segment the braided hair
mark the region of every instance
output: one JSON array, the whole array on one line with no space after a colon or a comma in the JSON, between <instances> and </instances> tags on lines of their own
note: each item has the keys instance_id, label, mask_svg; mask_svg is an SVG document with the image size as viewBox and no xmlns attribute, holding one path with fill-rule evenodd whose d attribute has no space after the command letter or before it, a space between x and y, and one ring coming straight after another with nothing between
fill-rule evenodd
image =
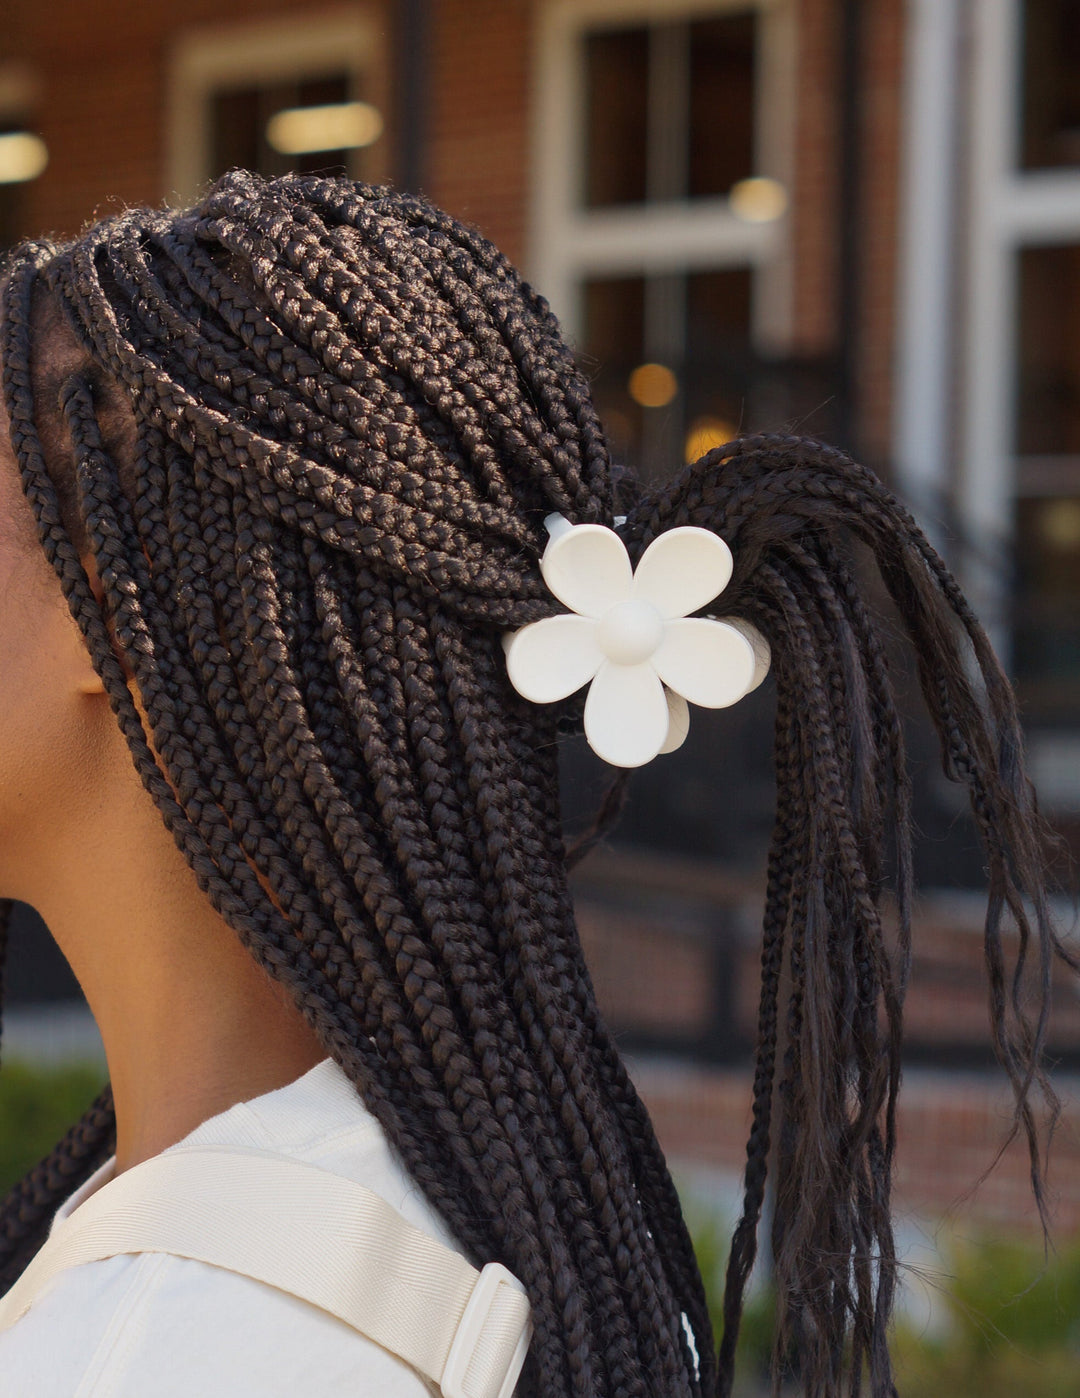
<instances>
[{"instance_id":1,"label":"braided hair","mask_svg":"<svg viewBox=\"0 0 1080 1398\"><path fill-rule=\"evenodd\" d=\"M94 225L71 244L22 244L7 260L0 352L12 443L43 546L101 677L141 778L208 898L259 964L286 988L473 1261L503 1261L528 1288L536 1331L519 1392L549 1398L634 1398L729 1394L744 1289L754 1258L768 1164L776 1176L777 1373L793 1353L806 1395L893 1391L885 1339L896 1274L889 1201L912 900L909 775L880 627L858 589L850 539L868 544L911 641L948 775L968 787L991 877L986 933L994 1043L1012 1082L1041 1205L1040 1122L1031 1100L1040 1070L1052 956L1064 953L1047 913L1044 832L1023 769L1016 703L984 634L951 576L909 515L870 472L815 440L748 436L709 453L667 486L636 495L622 533L633 558L661 531L689 523L720 532L735 553L735 576L713 611L747 618L770 640L775 678L777 818L767 865L760 1015L743 1215L733 1238L719 1356L688 1232L654 1132L598 1010L576 933L560 819L556 739L581 708L530 705L507 682L501 635L557 610L538 572L547 514L610 525L620 502L592 398L547 306L487 241L417 197L341 179L229 173L190 211L132 210ZM0 1204L0 1285L10 1286L42 1241L55 1206L114 1150L115 1117L108 1087L58 1145ZM39 307L60 308L85 357L52 403L35 394L31 360L49 353ZM107 450L101 406L119 393L135 418L130 453ZM1001 933L1013 920L1022 964L1008 977ZM70 445L59 457L42 445L56 416ZM79 558L89 550L104 587L99 604ZM1024 960L1036 966L1035 1009L1026 1008ZM899 934L883 930L884 899L895 898Z\"/></svg>"}]
</instances>

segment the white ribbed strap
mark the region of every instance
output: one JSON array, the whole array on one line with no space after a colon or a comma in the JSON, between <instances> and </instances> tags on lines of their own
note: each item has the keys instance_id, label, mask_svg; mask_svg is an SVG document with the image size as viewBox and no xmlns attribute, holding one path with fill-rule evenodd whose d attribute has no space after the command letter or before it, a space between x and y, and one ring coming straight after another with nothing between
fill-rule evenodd
<instances>
[{"instance_id":1,"label":"white ribbed strap","mask_svg":"<svg viewBox=\"0 0 1080 1398\"><path fill-rule=\"evenodd\" d=\"M493 1262L479 1272L462 1257L410 1224L384 1200L355 1182L310 1164L240 1148L191 1146L161 1154L128 1169L98 1189L57 1227L9 1292L0 1301L0 1331L27 1311L49 1280L65 1268L123 1253L164 1251L237 1272L294 1295L338 1317L439 1385L445 1398L510 1398L532 1333L525 1290L507 1269Z\"/></svg>"}]
</instances>

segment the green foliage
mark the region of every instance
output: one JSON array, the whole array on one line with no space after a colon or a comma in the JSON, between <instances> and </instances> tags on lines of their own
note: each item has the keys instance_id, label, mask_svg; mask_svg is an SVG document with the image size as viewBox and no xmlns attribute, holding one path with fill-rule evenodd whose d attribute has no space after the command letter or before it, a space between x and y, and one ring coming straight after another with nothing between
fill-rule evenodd
<instances>
[{"instance_id":1,"label":"green foliage","mask_svg":"<svg viewBox=\"0 0 1080 1398\"><path fill-rule=\"evenodd\" d=\"M955 1279L950 1289L953 1318L973 1361L982 1362L1000 1347L1001 1336L1034 1353L1070 1346L1080 1355L1080 1246L1073 1246L1044 1259L1037 1251L1013 1240L995 1239L954 1247Z\"/></svg>"},{"instance_id":2,"label":"green foliage","mask_svg":"<svg viewBox=\"0 0 1080 1398\"><path fill-rule=\"evenodd\" d=\"M0 1193L5 1192L49 1152L92 1102L107 1080L105 1070L94 1065L71 1064L47 1068L5 1058L0 1069Z\"/></svg>"},{"instance_id":3,"label":"green foliage","mask_svg":"<svg viewBox=\"0 0 1080 1398\"><path fill-rule=\"evenodd\" d=\"M896 1324L892 1345L898 1389L903 1398L1035 1398L1075 1398L1080 1391L1080 1240L1061 1247L1046 1260L1032 1243L998 1237L950 1242L943 1247L942 1269L935 1280L937 1305L946 1321L931 1334L917 1332L902 1317ZM771 1287L759 1285L750 1293L739 1335L737 1389L744 1395L769 1393L768 1374L775 1310ZM723 1219L685 1199L696 1253L705 1283L714 1333L722 1330L722 1300L729 1232Z\"/></svg>"},{"instance_id":4,"label":"green foliage","mask_svg":"<svg viewBox=\"0 0 1080 1398\"><path fill-rule=\"evenodd\" d=\"M1080 1391L1080 1242L1063 1246L1046 1260L1035 1246L1014 1239L988 1238L954 1242L946 1248L946 1274L940 1280L940 1299L949 1321L941 1337L919 1336L899 1323L894 1346L899 1388L905 1398L934 1398L946 1391L954 1398L1072 1398Z\"/></svg>"}]
</instances>

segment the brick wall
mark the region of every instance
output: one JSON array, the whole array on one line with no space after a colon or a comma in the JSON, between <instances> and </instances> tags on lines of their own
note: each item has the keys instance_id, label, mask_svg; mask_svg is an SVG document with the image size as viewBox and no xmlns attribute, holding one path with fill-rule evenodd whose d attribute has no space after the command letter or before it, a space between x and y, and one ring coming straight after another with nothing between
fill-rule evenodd
<instances>
[{"instance_id":1,"label":"brick wall","mask_svg":"<svg viewBox=\"0 0 1080 1398\"><path fill-rule=\"evenodd\" d=\"M951 1223L1038 1235L1039 1223L1032 1199L1027 1149L1016 1140L997 1158L1009 1132L1009 1099L999 1080L978 1076L908 1073L901 1088L894 1196L895 1216L937 1219L947 1216ZM637 1060L631 1065L635 1082L651 1114L662 1147L674 1166L742 1172L750 1123L751 1081L749 1071ZM1060 1242L1080 1233L1080 1091L1074 1078L1060 1085L1066 1105L1051 1147L1048 1182L1054 1237Z\"/></svg>"},{"instance_id":2,"label":"brick wall","mask_svg":"<svg viewBox=\"0 0 1080 1398\"><path fill-rule=\"evenodd\" d=\"M434 0L432 11L430 105L428 115L430 137L424 192L453 214L479 227L511 260L519 264L524 255L529 175L528 125L530 104L532 5L523 0Z\"/></svg>"},{"instance_id":3,"label":"brick wall","mask_svg":"<svg viewBox=\"0 0 1080 1398\"><path fill-rule=\"evenodd\" d=\"M887 462L891 449L891 408L896 317L903 37L904 0L877 0L863 9L863 52L859 243L861 260L857 333L856 440L866 460L880 469Z\"/></svg>"},{"instance_id":4,"label":"brick wall","mask_svg":"<svg viewBox=\"0 0 1080 1398\"><path fill-rule=\"evenodd\" d=\"M835 353L838 330L837 307L839 170L836 155L839 120L839 87L840 53L837 0L797 0L797 82L794 173L791 208L794 245L793 352L807 357Z\"/></svg>"},{"instance_id":5,"label":"brick wall","mask_svg":"<svg viewBox=\"0 0 1080 1398\"><path fill-rule=\"evenodd\" d=\"M762 891L757 879L696 861L651 855L645 850L607 849L592 853L575 877L575 899L581 938L606 1015L623 1033L656 1040L664 1035L692 1042L707 1034L719 1006L731 1015L730 1032L719 1049L730 1056L749 1051L756 1033ZM984 897L975 894L928 894L919 901L914 921L911 976L904 1014L906 1039L919 1063L990 1064L987 976L983 948ZM1059 962L1054 971L1050 1050L1080 1067L1080 1006L1073 978ZM1002 943L1007 968L1016 962L1017 939L1006 930Z\"/></svg>"},{"instance_id":6,"label":"brick wall","mask_svg":"<svg viewBox=\"0 0 1080 1398\"><path fill-rule=\"evenodd\" d=\"M35 121L51 150L47 173L22 192L22 232L72 234L90 217L135 202L158 202L165 194L165 96L169 45L183 29L327 12L334 7L312 0L234 0L225 14L215 0L190 0L182 9L124 0L88 5L66 0L47 5L11 0L4 58L29 64L42 81ZM424 191L453 213L475 224L517 262L524 256L530 172L530 118L533 27L538 0L431 0L424 170ZM902 38L902 0L877 0L863 9L863 123L861 135L860 300L857 431L867 453L880 462L888 451L896 263L897 167ZM797 0L798 77L795 170L792 204L795 278L792 350L798 355L817 356L837 351L838 163L840 0ZM393 62L395 8L390 0L362 0L383 34L388 62ZM394 169L393 102L388 102L387 172Z\"/></svg>"},{"instance_id":7,"label":"brick wall","mask_svg":"<svg viewBox=\"0 0 1080 1398\"><path fill-rule=\"evenodd\" d=\"M40 80L40 100L32 119L51 151L48 171L22 192L22 233L72 234L89 218L132 203L157 203L165 193L165 104L169 43L185 29L328 12L328 6L306 0L233 0L226 14L215 0L189 0L182 10L127 0L91 5L65 0L47 6L17 3L4 58L29 64ZM424 159L424 191L456 215L476 224L516 261L523 257L529 169L528 135L531 5L524 0L432 0L428 41L427 143ZM371 0L361 7L374 16L392 53L394 7L386 0ZM388 143L394 140L392 104L388 104Z\"/></svg>"}]
</instances>

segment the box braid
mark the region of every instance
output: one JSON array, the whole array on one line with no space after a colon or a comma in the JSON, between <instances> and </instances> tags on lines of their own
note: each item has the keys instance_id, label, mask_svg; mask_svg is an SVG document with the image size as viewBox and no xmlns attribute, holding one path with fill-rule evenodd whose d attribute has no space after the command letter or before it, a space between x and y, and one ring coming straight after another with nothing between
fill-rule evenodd
<instances>
[{"instance_id":1,"label":"box braid","mask_svg":"<svg viewBox=\"0 0 1080 1398\"><path fill-rule=\"evenodd\" d=\"M210 901L266 971L279 980L380 1121L419 1185L477 1264L499 1258L527 1285L537 1330L519 1392L549 1398L727 1394L770 1160L776 1173L777 1374L794 1351L807 1395L855 1393L867 1368L874 1398L893 1392L884 1339L896 1276L888 1202L911 914L910 782L880 631L855 582L847 535L868 543L912 642L949 775L967 784L991 868L986 940L995 1044L1012 1081L1042 1207L1036 1087L1056 1106L1039 1068L1055 936L1044 889L1045 837L1023 769L1011 690L955 583L908 515L869 472L815 441L747 437L704 457L669 486L644 494L628 479L625 539L635 558L659 531L689 523L721 532L737 561L721 610L750 619L771 639L776 683L777 818L766 874L760 1019L743 1213L733 1241L719 1357L689 1239L655 1133L598 1012L576 933L560 826L556 738L581 712L528 705L507 684L500 636L556 610L538 572L551 510L578 522L612 522L615 478L588 391L548 309L490 244L419 198L339 180L230 173L191 211L133 210L93 226L72 244L24 243L7 262L0 350L12 442L40 538L108 693L142 780ZM115 1117L108 1087L69 1134L0 1204L0 1277L10 1286L43 1239L55 1206L115 1149ZM41 307L60 309L85 358L52 403L35 394L32 368L56 348ZM102 416L117 396L135 417L131 453L107 450ZM1006 909L1020 932L1021 960L1009 984L1001 943ZM579 852L616 816L625 783L619 780ZM1039 988L1033 1017L1023 1001L1023 958L1031 953ZM99 606L79 558L92 554L105 596ZM900 932L886 937L881 903L892 890Z\"/></svg>"}]
</instances>

